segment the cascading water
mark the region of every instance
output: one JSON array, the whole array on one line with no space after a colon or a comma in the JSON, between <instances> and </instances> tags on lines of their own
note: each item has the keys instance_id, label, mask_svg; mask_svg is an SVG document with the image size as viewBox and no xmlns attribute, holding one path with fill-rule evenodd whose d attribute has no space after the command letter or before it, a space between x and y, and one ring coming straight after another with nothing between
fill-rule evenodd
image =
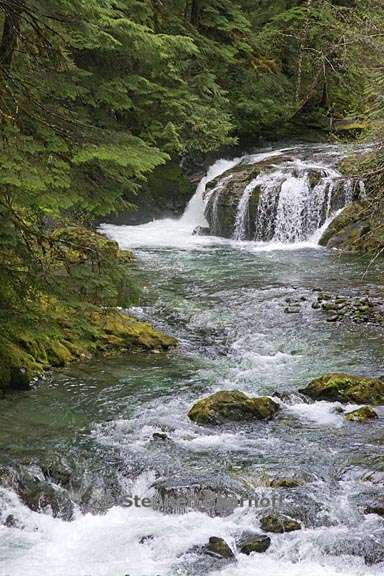
<instances>
[{"instance_id":1,"label":"cascading water","mask_svg":"<svg viewBox=\"0 0 384 576\"><path fill-rule=\"evenodd\" d=\"M261 182L259 177L249 183L246 187L240 201L238 206L235 225L234 238L236 240L244 240L245 238L247 220L249 216L249 204L252 193L257 186Z\"/></svg>"},{"instance_id":2,"label":"cascading water","mask_svg":"<svg viewBox=\"0 0 384 576\"><path fill-rule=\"evenodd\" d=\"M300 151L294 150L276 157L272 155L267 159L265 154L261 159L257 156L246 156L241 160L240 171L234 172L235 184L227 183L231 177L227 174L213 183L215 188L205 193L206 213L213 234L220 235L237 240L252 240L285 244L309 241L317 242L322 228L333 219L340 210L356 199L364 196L364 183L344 177L335 166L335 156L331 161L327 158L308 158L308 153L300 158ZM231 210L234 214L231 225ZM260 172L254 177L254 171Z\"/></svg>"}]
</instances>

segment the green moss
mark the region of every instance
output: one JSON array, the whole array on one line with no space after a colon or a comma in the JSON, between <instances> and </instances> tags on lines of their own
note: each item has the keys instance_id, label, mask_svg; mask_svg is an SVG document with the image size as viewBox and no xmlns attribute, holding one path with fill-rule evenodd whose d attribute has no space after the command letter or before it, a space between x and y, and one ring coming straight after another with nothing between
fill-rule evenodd
<instances>
[{"instance_id":1,"label":"green moss","mask_svg":"<svg viewBox=\"0 0 384 576\"><path fill-rule=\"evenodd\" d=\"M369 202L354 202L342 211L340 215L333 221L325 232L320 241L321 245L331 248L335 248L344 252L360 254L380 254L384 245L384 200L377 199Z\"/></svg>"},{"instance_id":2,"label":"green moss","mask_svg":"<svg viewBox=\"0 0 384 576\"><path fill-rule=\"evenodd\" d=\"M370 378L339 373L330 373L322 376L314 380L305 388L299 391L315 400L322 400L348 402L352 402L360 404L368 404L377 405L384 404L384 381Z\"/></svg>"},{"instance_id":3,"label":"green moss","mask_svg":"<svg viewBox=\"0 0 384 576\"><path fill-rule=\"evenodd\" d=\"M195 403L189 412L188 417L193 421L201 425L218 424L228 421L240 421L269 419L273 417L279 409L279 405L269 398L265 397L251 398L241 392L235 390L233 391L221 391L210 396Z\"/></svg>"},{"instance_id":4,"label":"green moss","mask_svg":"<svg viewBox=\"0 0 384 576\"><path fill-rule=\"evenodd\" d=\"M358 409L345 414L345 418L347 421L363 423L367 422L368 420L377 419L378 417L377 413L369 406L365 406Z\"/></svg>"},{"instance_id":5,"label":"green moss","mask_svg":"<svg viewBox=\"0 0 384 576\"><path fill-rule=\"evenodd\" d=\"M160 332L147 323L139 321L115 309L100 310L92 306L82 306L81 311L77 308L64 306L50 299L49 307L51 314L50 322L37 326L35 330L27 330L25 334L18 334L14 342L12 333L5 337L0 338L0 389L28 389L31 379L51 367L62 367L78 358L90 357L92 354L118 352L129 350L165 351L177 344L175 339ZM43 310L48 302L44 301L41 305Z\"/></svg>"},{"instance_id":6,"label":"green moss","mask_svg":"<svg viewBox=\"0 0 384 576\"><path fill-rule=\"evenodd\" d=\"M69 362L73 360L73 356L69 349L62 342L58 341L52 341L49 345L47 351L47 357L49 365L56 367L62 367L69 363Z\"/></svg>"},{"instance_id":7,"label":"green moss","mask_svg":"<svg viewBox=\"0 0 384 576\"><path fill-rule=\"evenodd\" d=\"M360 220L365 210L365 204L354 202L348 206L332 221L330 225L326 230L320 240L320 245L327 246L331 239L336 237L344 230ZM353 236L353 231L351 229L350 236Z\"/></svg>"},{"instance_id":8,"label":"green moss","mask_svg":"<svg viewBox=\"0 0 384 576\"><path fill-rule=\"evenodd\" d=\"M302 529L301 524L297 521L286 516L274 514L263 517L260 523L261 528L266 532L277 533L282 533L296 531Z\"/></svg>"}]
</instances>

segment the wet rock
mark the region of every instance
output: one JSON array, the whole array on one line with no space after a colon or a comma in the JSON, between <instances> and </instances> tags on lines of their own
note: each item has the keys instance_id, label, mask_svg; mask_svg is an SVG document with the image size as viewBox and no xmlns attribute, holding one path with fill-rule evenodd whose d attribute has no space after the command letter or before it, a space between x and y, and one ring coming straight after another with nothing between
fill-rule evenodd
<instances>
[{"instance_id":1,"label":"wet rock","mask_svg":"<svg viewBox=\"0 0 384 576\"><path fill-rule=\"evenodd\" d=\"M383 200L375 202L361 201L363 202L354 202L345 208L332 222L325 232L320 240L320 244L329 248L334 248L347 253L366 253L377 254L382 248L384 244L383 221L382 217L384 206Z\"/></svg>"},{"instance_id":2,"label":"wet rock","mask_svg":"<svg viewBox=\"0 0 384 576\"><path fill-rule=\"evenodd\" d=\"M0 485L10 489L16 493L25 506L36 512L44 513L48 513L55 517L68 521L72 519L74 510L73 504L65 490L54 486L49 482L44 480L43 472L37 467L32 467L27 469L22 467L18 470L14 470L8 467L0 468Z\"/></svg>"},{"instance_id":3,"label":"wet rock","mask_svg":"<svg viewBox=\"0 0 384 576\"><path fill-rule=\"evenodd\" d=\"M369 406L365 406L345 414L345 418L347 421L364 423L368 421L368 420L377 419L378 417L377 413Z\"/></svg>"},{"instance_id":4,"label":"wet rock","mask_svg":"<svg viewBox=\"0 0 384 576\"><path fill-rule=\"evenodd\" d=\"M210 227L198 226L193 230L193 235L202 236L209 236L210 234Z\"/></svg>"},{"instance_id":5,"label":"wet rock","mask_svg":"<svg viewBox=\"0 0 384 576\"><path fill-rule=\"evenodd\" d=\"M312 401L307 397L297 392L274 392L272 396L277 398L283 402L288 405L294 405L300 403L308 404Z\"/></svg>"},{"instance_id":6,"label":"wet rock","mask_svg":"<svg viewBox=\"0 0 384 576\"><path fill-rule=\"evenodd\" d=\"M205 216L209 224L212 235L227 237L232 238L236 225L236 217L239 203L246 187L262 170L263 165L240 164L207 185L205 196L206 207L205 212ZM250 240L254 239L256 230L255 225L259 200L261 192L260 186L254 188L248 207L248 215L245 233L245 238Z\"/></svg>"},{"instance_id":7,"label":"wet rock","mask_svg":"<svg viewBox=\"0 0 384 576\"><path fill-rule=\"evenodd\" d=\"M300 479L291 478L287 478L281 477L283 478L275 478L270 480L268 485L272 488L296 488L305 485L305 481Z\"/></svg>"},{"instance_id":8,"label":"wet rock","mask_svg":"<svg viewBox=\"0 0 384 576\"><path fill-rule=\"evenodd\" d=\"M18 494L23 503L30 509L36 512L50 513L53 517L68 521L72 520L74 511L73 503L65 492L60 490L55 489L52 485L42 482L36 482L30 483L19 486Z\"/></svg>"},{"instance_id":9,"label":"wet rock","mask_svg":"<svg viewBox=\"0 0 384 576\"><path fill-rule=\"evenodd\" d=\"M80 499L80 508L83 514L99 514L104 513L117 504L121 504L124 499L121 493L120 487L113 481L110 483L104 479L100 479L98 483L95 483L87 487L83 492Z\"/></svg>"},{"instance_id":10,"label":"wet rock","mask_svg":"<svg viewBox=\"0 0 384 576\"><path fill-rule=\"evenodd\" d=\"M72 474L71 470L62 466L58 465L50 465L46 466L44 464L41 468L43 474L46 480L51 481L63 487L67 488L71 485L72 481Z\"/></svg>"},{"instance_id":11,"label":"wet rock","mask_svg":"<svg viewBox=\"0 0 384 576\"><path fill-rule=\"evenodd\" d=\"M0 486L6 488L13 490L15 492L17 492L19 485L19 477L15 470L8 467L0 467Z\"/></svg>"},{"instance_id":12,"label":"wet rock","mask_svg":"<svg viewBox=\"0 0 384 576\"><path fill-rule=\"evenodd\" d=\"M234 557L234 553L224 539L217 537L211 537L208 543L205 547L205 553L211 556L218 557L216 558L233 559Z\"/></svg>"},{"instance_id":13,"label":"wet rock","mask_svg":"<svg viewBox=\"0 0 384 576\"><path fill-rule=\"evenodd\" d=\"M327 322L334 323L338 322L341 319L339 315L335 315L331 316L327 318Z\"/></svg>"},{"instance_id":14,"label":"wet rock","mask_svg":"<svg viewBox=\"0 0 384 576\"><path fill-rule=\"evenodd\" d=\"M245 495L245 489L241 483L226 477L206 477L196 478L181 477L158 480L152 486L155 490L155 495L152 501L154 509L170 514L180 514L192 510L200 511L212 517L226 517L233 513L238 505L240 495Z\"/></svg>"},{"instance_id":15,"label":"wet rock","mask_svg":"<svg viewBox=\"0 0 384 576\"><path fill-rule=\"evenodd\" d=\"M287 314L296 314L300 313L300 307L298 306L288 306L290 307L285 307L284 312Z\"/></svg>"},{"instance_id":16,"label":"wet rock","mask_svg":"<svg viewBox=\"0 0 384 576\"><path fill-rule=\"evenodd\" d=\"M364 514L368 515L369 514L375 514L384 518L384 503L381 505L373 505L369 506L364 510Z\"/></svg>"},{"instance_id":17,"label":"wet rock","mask_svg":"<svg viewBox=\"0 0 384 576\"><path fill-rule=\"evenodd\" d=\"M338 309L336 305L330 302L326 302L328 303L323 303L321 306L323 310L328 311L334 311Z\"/></svg>"},{"instance_id":18,"label":"wet rock","mask_svg":"<svg viewBox=\"0 0 384 576\"><path fill-rule=\"evenodd\" d=\"M152 535L146 535L139 538L139 543L142 544L146 544L146 543L154 540L154 536Z\"/></svg>"},{"instance_id":19,"label":"wet rock","mask_svg":"<svg viewBox=\"0 0 384 576\"><path fill-rule=\"evenodd\" d=\"M314 400L321 400L347 402L351 402L361 404L368 404L377 405L384 404L384 382L378 379L376 379L340 373L329 373L318 378L309 383L307 387L298 391L308 396Z\"/></svg>"},{"instance_id":20,"label":"wet rock","mask_svg":"<svg viewBox=\"0 0 384 576\"><path fill-rule=\"evenodd\" d=\"M338 414L342 414L344 413L344 409L340 406L336 406L333 410L334 413Z\"/></svg>"},{"instance_id":21,"label":"wet rock","mask_svg":"<svg viewBox=\"0 0 384 576\"><path fill-rule=\"evenodd\" d=\"M169 437L164 433L155 432L152 436L153 440L157 440L164 441L169 440Z\"/></svg>"},{"instance_id":22,"label":"wet rock","mask_svg":"<svg viewBox=\"0 0 384 576\"><path fill-rule=\"evenodd\" d=\"M203 425L216 425L228 422L237 422L255 420L269 420L278 412L280 408L278 404L268 397L258 397L252 398L239 391L234 390L232 391L220 391L204 399L197 401L188 413L189 418L196 423Z\"/></svg>"},{"instance_id":23,"label":"wet rock","mask_svg":"<svg viewBox=\"0 0 384 576\"><path fill-rule=\"evenodd\" d=\"M301 524L297 521L287 516L279 515L275 514L271 514L261 519L260 525L263 531L267 532L276 533L282 533L296 531L302 528Z\"/></svg>"},{"instance_id":24,"label":"wet rock","mask_svg":"<svg viewBox=\"0 0 384 576\"><path fill-rule=\"evenodd\" d=\"M18 523L15 517L11 514L7 516L6 520L5 518L4 526L5 526L9 528L14 528L18 527Z\"/></svg>"},{"instance_id":25,"label":"wet rock","mask_svg":"<svg viewBox=\"0 0 384 576\"><path fill-rule=\"evenodd\" d=\"M10 374L9 387L11 390L22 391L27 391L31 389L31 376L27 368L23 367L12 367Z\"/></svg>"},{"instance_id":26,"label":"wet rock","mask_svg":"<svg viewBox=\"0 0 384 576\"><path fill-rule=\"evenodd\" d=\"M241 536L237 544L237 546L241 553L248 555L252 553L263 553L269 548L271 544L271 540L268 536L261 534L254 533L249 531L245 531Z\"/></svg>"},{"instance_id":27,"label":"wet rock","mask_svg":"<svg viewBox=\"0 0 384 576\"><path fill-rule=\"evenodd\" d=\"M326 301L330 301L332 298L333 297L329 294L322 292L318 294L318 301L321 302Z\"/></svg>"},{"instance_id":28,"label":"wet rock","mask_svg":"<svg viewBox=\"0 0 384 576\"><path fill-rule=\"evenodd\" d=\"M359 557L363 558L365 562L369 567L380 563L384 561L384 543L383 534L368 535L364 533L358 534L346 536L341 536L335 539L332 543L328 543L324 550L326 554L339 556L344 555Z\"/></svg>"}]
</instances>

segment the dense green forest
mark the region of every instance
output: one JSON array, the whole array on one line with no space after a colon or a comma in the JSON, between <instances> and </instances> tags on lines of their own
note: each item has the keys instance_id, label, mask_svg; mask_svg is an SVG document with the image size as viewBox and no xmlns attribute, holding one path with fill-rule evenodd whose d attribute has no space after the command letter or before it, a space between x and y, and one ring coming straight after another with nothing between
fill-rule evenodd
<instances>
[{"instance_id":1,"label":"dense green forest","mask_svg":"<svg viewBox=\"0 0 384 576\"><path fill-rule=\"evenodd\" d=\"M27 365L33 370L44 364L64 362L66 357L84 352L90 339L98 349L105 332L94 321L99 306L125 305L136 301L137 293L128 280L132 256L118 250L117 246L86 229L107 214L133 209L148 188L155 189L165 177L188 191L180 166L196 163L228 146L250 147L261 142L288 138L345 138L370 137L380 142L383 115L382 92L384 81L381 65L384 8L379 0L65 0L0 0L0 318L3 329L0 338L1 379L8 383L14 366ZM378 190L384 161L379 142L362 169L375 175Z\"/></svg>"}]
</instances>

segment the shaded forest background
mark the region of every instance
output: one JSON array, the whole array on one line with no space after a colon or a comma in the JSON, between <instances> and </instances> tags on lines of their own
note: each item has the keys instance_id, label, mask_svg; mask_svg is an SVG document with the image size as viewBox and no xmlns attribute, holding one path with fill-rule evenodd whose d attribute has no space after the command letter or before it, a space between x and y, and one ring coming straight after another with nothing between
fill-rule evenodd
<instances>
[{"instance_id":1,"label":"shaded forest background","mask_svg":"<svg viewBox=\"0 0 384 576\"><path fill-rule=\"evenodd\" d=\"M248 147L266 141L287 138L372 138L376 143L373 153L363 160L361 170L374 176L376 189L381 190L384 157L381 148L384 90L383 58L384 8L379 0L21 0L0 0L0 320L4 329L0 339L0 361L9 380L9 366L20 365L20 349L35 360L40 342L73 330L73 318L92 307L126 305L136 300L136 290L130 284L127 266L132 259L85 227L104 215L133 209L143 195L156 192L165 204L172 189L176 209L192 191L181 169L229 146ZM92 326L77 325L77 337L92 338ZM36 334L40 329L42 337L36 345Z\"/></svg>"}]
</instances>

